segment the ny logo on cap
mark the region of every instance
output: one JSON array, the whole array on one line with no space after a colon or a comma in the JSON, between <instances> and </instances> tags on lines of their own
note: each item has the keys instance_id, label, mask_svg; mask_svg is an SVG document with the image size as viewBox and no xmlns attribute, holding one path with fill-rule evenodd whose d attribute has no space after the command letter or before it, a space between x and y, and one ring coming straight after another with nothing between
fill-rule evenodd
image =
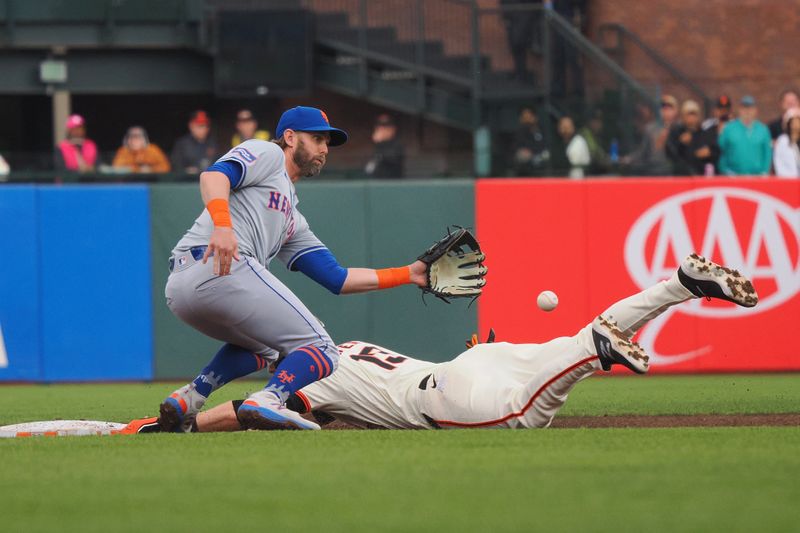
<instances>
[{"instance_id":1,"label":"ny logo on cap","mask_svg":"<svg viewBox=\"0 0 800 533\"><path fill-rule=\"evenodd\" d=\"M321 110L319 110L322 117L328 125L330 122L325 112Z\"/></svg>"}]
</instances>

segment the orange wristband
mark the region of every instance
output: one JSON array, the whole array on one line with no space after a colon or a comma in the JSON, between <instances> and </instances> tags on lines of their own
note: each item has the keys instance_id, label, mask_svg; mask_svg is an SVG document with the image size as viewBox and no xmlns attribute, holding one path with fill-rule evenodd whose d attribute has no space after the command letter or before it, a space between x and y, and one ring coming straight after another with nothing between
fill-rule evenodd
<instances>
[{"instance_id":1,"label":"orange wristband","mask_svg":"<svg viewBox=\"0 0 800 533\"><path fill-rule=\"evenodd\" d=\"M215 226L218 227L232 227L232 223L229 208L229 202L224 199L218 198L210 201L209 202L206 207L210 214Z\"/></svg>"},{"instance_id":2,"label":"orange wristband","mask_svg":"<svg viewBox=\"0 0 800 533\"><path fill-rule=\"evenodd\" d=\"M380 269L376 270L376 273L378 277L378 289L384 289L394 287L405 284L410 283L410 268L406 266L404 267Z\"/></svg>"}]
</instances>

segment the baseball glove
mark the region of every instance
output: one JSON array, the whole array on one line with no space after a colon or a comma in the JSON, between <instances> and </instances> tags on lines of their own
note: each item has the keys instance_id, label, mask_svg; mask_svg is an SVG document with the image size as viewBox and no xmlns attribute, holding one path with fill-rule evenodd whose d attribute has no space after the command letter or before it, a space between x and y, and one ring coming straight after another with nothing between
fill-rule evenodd
<instances>
[{"instance_id":1,"label":"baseball glove","mask_svg":"<svg viewBox=\"0 0 800 533\"><path fill-rule=\"evenodd\" d=\"M481 295L487 269L483 264L485 256L480 249L480 245L469 230L462 228L456 228L455 232L448 229L448 234L417 258L426 264L427 285L422 287L423 293L431 293L448 303L448 298L454 298L465 297L474 299Z\"/></svg>"}]
</instances>

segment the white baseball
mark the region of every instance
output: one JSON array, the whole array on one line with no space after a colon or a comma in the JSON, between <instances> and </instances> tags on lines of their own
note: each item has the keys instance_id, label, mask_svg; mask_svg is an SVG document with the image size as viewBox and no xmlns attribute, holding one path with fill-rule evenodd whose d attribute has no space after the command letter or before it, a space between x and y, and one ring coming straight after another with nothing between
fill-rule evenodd
<instances>
[{"instance_id":1,"label":"white baseball","mask_svg":"<svg viewBox=\"0 0 800 533\"><path fill-rule=\"evenodd\" d=\"M558 305L558 299L557 295L553 291L545 290L540 293L537 298L537 304L540 309L547 312L554 310Z\"/></svg>"}]
</instances>

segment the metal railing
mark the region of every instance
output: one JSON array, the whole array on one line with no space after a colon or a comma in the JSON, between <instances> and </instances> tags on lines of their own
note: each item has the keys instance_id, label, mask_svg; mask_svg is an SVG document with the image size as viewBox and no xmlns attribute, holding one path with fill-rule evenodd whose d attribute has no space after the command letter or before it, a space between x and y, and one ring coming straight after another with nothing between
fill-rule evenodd
<instances>
[{"instance_id":1,"label":"metal railing","mask_svg":"<svg viewBox=\"0 0 800 533\"><path fill-rule=\"evenodd\" d=\"M472 78L470 70L454 68L454 61L447 65L447 59L460 56L468 59L473 52L471 37L474 30L471 26L474 8L471 0L438 0L434 2L419 0L304 0L304 5L317 14L316 36L317 42L363 59L361 76L363 84L367 82L368 62L372 61L384 63L392 69L385 76L402 76L401 71L412 71L422 77L434 78L463 87L470 87ZM443 31L445 20L447 27L457 29L449 32Z\"/></svg>"},{"instance_id":2,"label":"metal railing","mask_svg":"<svg viewBox=\"0 0 800 533\"><path fill-rule=\"evenodd\" d=\"M627 46L633 46L639 50L654 63L665 71L701 101L707 113L711 110L712 100L705 91L665 57L652 47L643 41L638 35L622 24L616 23L606 23L599 27L598 39L601 43L605 43L609 35L614 35L614 44L611 48L619 59L619 64L624 67Z\"/></svg>"},{"instance_id":3,"label":"metal railing","mask_svg":"<svg viewBox=\"0 0 800 533\"><path fill-rule=\"evenodd\" d=\"M554 39L564 43L573 51L611 75L629 92L649 101L654 99L654 95L626 73L622 67L551 9L546 9L539 3L527 3L483 8L474 0L304 0L304 5L318 15L317 42L352 56L352 61L360 65L362 89L369 83L370 62L379 62L393 71L385 75L417 77L424 84L426 79L443 81L469 90L473 99L520 97L540 97L552 92ZM536 83L519 83L510 78L509 48L506 42L508 27L514 17L530 17L535 18L540 47L532 61L543 71Z\"/></svg>"}]
</instances>

